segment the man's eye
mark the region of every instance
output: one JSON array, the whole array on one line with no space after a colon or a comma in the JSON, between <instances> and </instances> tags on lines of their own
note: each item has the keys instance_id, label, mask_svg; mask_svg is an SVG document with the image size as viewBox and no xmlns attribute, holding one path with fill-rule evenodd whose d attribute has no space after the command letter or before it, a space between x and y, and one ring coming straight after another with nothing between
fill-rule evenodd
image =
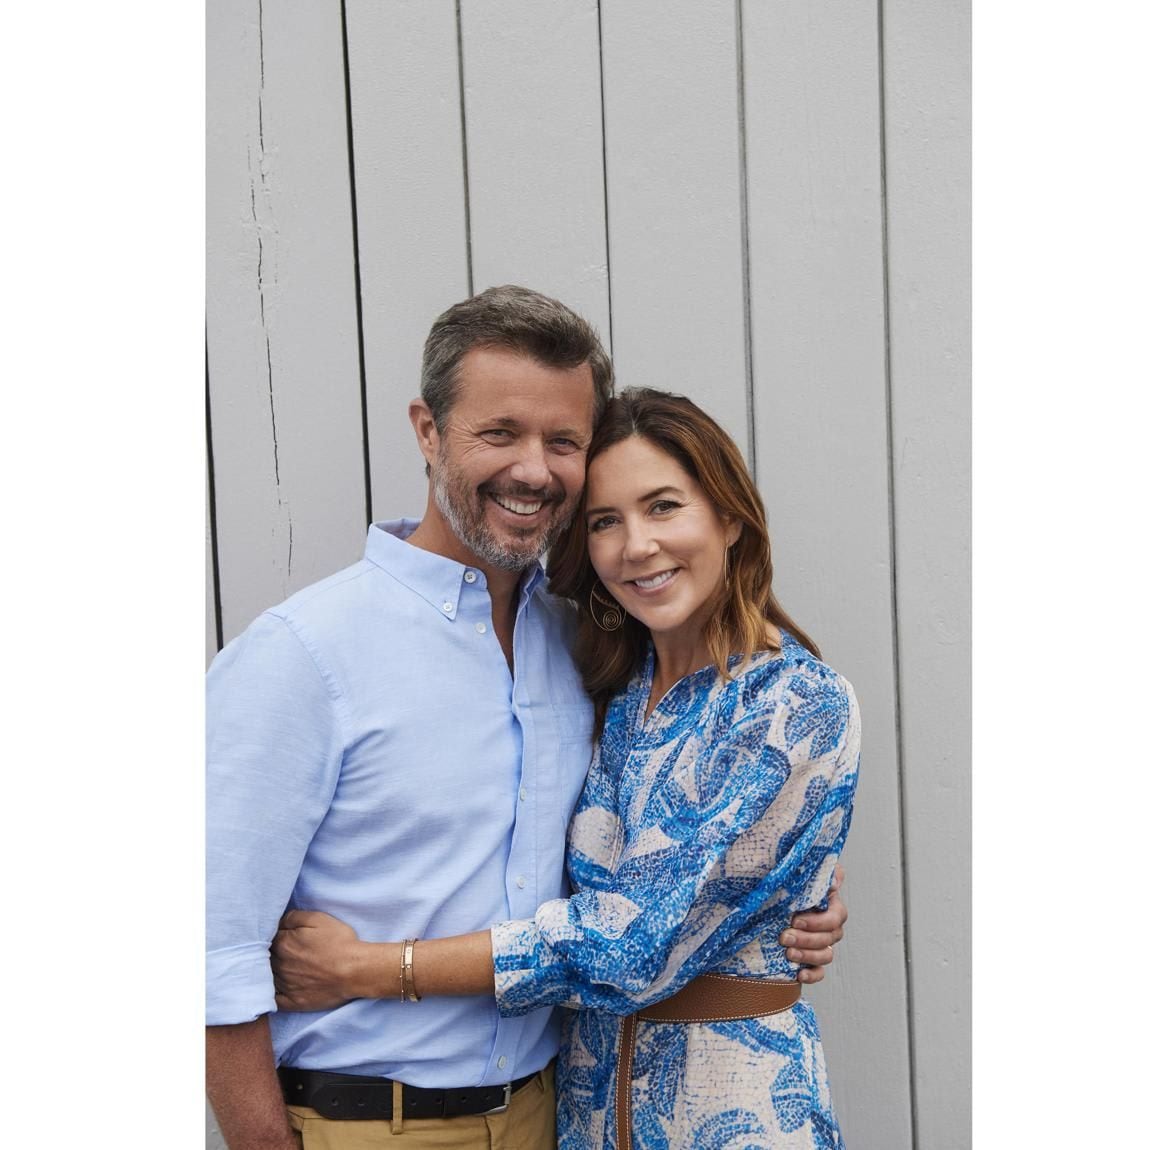
<instances>
[{"instance_id":1,"label":"man's eye","mask_svg":"<svg viewBox=\"0 0 1150 1150\"><path fill-rule=\"evenodd\" d=\"M553 439L550 442L552 449L564 454L568 454L578 450L579 446L576 442L570 439L561 437Z\"/></svg>"},{"instance_id":2,"label":"man's eye","mask_svg":"<svg viewBox=\"0 0 1150 1150\"><path fill-rule=\"evenodd\" d=\"M502 428L485 429L481 434L485 439L504 441L510 437L511 433L508 429Z\"/></svg>"}]
</instances>

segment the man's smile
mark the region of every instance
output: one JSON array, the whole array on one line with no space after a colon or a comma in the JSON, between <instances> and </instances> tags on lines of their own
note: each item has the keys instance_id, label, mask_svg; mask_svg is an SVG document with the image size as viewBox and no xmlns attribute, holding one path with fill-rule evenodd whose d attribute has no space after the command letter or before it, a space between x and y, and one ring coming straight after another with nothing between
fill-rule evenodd
<instances>
[{"instance_id":1,"label":"man's smile","mask_svg":"<svg viewBox=\"0 0 1150 1150\"><path fill-rule=\"evenodd\" d=\"M505 510L521 516L530 516L536 514L548 501L540 499L529 500L517 499L509 496L488 492L489 498Z\"/></svg>"}]
</instances>

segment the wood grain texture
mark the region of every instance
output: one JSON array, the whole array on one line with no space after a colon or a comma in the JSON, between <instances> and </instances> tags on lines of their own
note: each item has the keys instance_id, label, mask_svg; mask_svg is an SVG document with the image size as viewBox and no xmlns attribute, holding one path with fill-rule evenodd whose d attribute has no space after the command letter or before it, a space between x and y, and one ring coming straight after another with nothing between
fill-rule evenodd
<instances>
[{"instance_id":1,"label":"wood grain texture","mask_svg":"<svg viewBox=\"0 0 1150 1150\"><path fill-rule=\"evenodd\" d=\"M971 994L970 757L971 688L970 675L970 15L968 7L941 0L884 0L884 47L892 436L906 838L906 868L918 1145L936 1150L959 1150L970 1145Z\"/></svg>"},{"instance_id":2,"label":"wood grain texture","mask_svg":"<svg viewBox=\"0 0 1150 1150\"><path fill-rule=\"evenodd\" d=\"M213 0L208 9L207 282L219 566L225 641L244 628L258 612L359 555L365 524L360 393L340 16L339 5L281 5Z\"/></svg>"},{"instance_id":3,"label":"wood grain texture","mask_svg":"<svg viewBox=\"0 0 1150 1150\"><path fill-rule=\"evenodd\" d=\"M693 0L604 0L602 7L603 78L614 347L618 386L650 386L686 393L723 424L744 450L748 447L746 404L747 372L744 317L736 18L735 3L698 3Z\"/></svg>"},{"instance_id":4,"label":"wood grain texture","mask_svg":"<svg viewBox=\"0 0 1150 1150\"><path fill-rule=\"evenodd\" d=\"M373 519L422 516L427 490L424 468L407 415L408 402L419 394L422 347L432 320L446 308L469 295L465 191L455 3L451 0L350 0L347 6L352 118L355 159Z\"/></svg>"},{"instance_id":5,"label":"wood grain texture","mask_svg":"<svg viewBox=\"0 0 1150 1150\"><path fill-rule=\"evenodd\" d=\"M475 291L501 283L519 283L557 297L595 325L606 345L609 325L597 14L595 0L463 0L461 12L473 274Z\"/></svg>"},{"instance_id":6,"label":"wood grain texture","mask_svg":"<svg viewBox=\"0 0 1150 1150\"><path fill-rule=\"evenodd\" d=\"M833 1094L847 1144L900 1148L912 1146L900 832L900 781L896 722L887 438L878 18L873 0L817 5L791 0L743 7L752 333L759 482L768 506L780 599L822 647L827 661L853 681L862 709L865 753L847 857L850 934L826 984L813 994L824 1033Z\"/></svg>"}]
</instances>

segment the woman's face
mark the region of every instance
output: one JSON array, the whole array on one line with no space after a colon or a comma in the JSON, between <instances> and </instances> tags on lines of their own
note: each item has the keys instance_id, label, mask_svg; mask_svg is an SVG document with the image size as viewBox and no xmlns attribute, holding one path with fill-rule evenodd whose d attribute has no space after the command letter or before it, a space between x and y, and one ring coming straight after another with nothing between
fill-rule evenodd
<instances>
[{"instance_id":1,"label":"woman's face","mask_svg":"<svg viewBox=\"0 0 1150 1150\"><path fill-rule=\"evenodd\" d=\"M725 576L725 551L740 533L741 525L723 518L698 484L668 453L635 435L612 446L595 458L588 469L586 511L589 559L603 585L627 611L645 625L656 639L699 640L711 609L714 594Z\"/></svg>"}]
</instances>

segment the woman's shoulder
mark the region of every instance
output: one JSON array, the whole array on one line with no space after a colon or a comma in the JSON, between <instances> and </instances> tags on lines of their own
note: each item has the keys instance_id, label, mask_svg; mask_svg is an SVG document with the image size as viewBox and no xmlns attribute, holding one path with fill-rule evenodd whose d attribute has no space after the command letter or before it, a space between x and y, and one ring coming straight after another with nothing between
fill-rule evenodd
<instances>
[{"instance_id":1,"label":"woman's shoulder","mask_svg":"<svg viewBox=\"0 0 1150 1150\"><path fill-rule=\"evenodd\" d=\"M756 652L747 659L743 670L738 676L740 701L745 709L773 708L780 703L810 707L814 705L831 706L837 709L852 710L857 707L853 687L845 677L807 649L792 636L784 630L781 650Z\"/></svg>"}]
</instances>

